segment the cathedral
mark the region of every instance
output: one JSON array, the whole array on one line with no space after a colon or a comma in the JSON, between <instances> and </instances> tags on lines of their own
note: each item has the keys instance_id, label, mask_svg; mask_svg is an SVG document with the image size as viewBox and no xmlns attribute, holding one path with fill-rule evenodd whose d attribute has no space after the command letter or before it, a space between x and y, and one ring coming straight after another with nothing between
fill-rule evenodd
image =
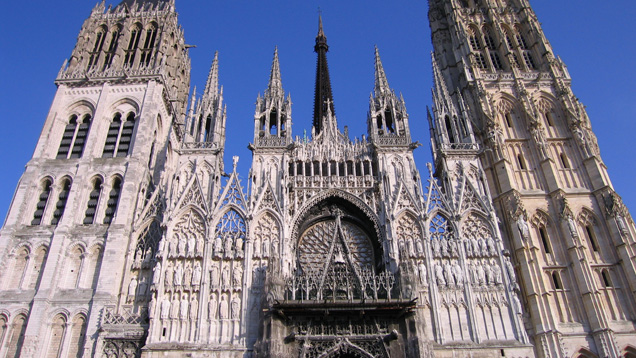
<instances>
[{"instance_id":1,"label":"cathedral","mask_svg":"<svg viewBox=\"0 0 636 358\"><path fill-rule=\"evenodd\" d=\"M368 109L366 135L354 140L338 126L328 66L327 30L320 19L313 47L317 58L312 132L292 135L292 100L283 88L278 52L274 52L269 79L256 101L252 137L231 139L248 142L253 161L244 181L239 180L236 156L230 169L224 166L227 114L215 55L203 93L190 92L190 58L174 0L123 0L114 6L96 5L82 26L76 46L55 79L57 89L36 148L17 186L0 239L0 357L93 357L97 358L214 357L330 357L514 357L567 358L636 357L636 234L635 222L612 185L586 111L571 90L571 78L564 63L554 53L528 0L428 0L432 43L433 88L428 120L434 163L416 163L412 152L421 145L413 140L405 101L390 85L377 47L375 51L375 82Z\"/></svg>"}]
</instances>

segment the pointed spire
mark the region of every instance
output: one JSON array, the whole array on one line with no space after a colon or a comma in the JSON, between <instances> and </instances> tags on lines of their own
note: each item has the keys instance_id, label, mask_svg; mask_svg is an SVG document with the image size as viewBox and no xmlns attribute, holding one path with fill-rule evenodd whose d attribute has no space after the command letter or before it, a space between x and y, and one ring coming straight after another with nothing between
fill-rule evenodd
<instances>
[{"instance_id":1,"label":"pointed spire","mask_svg":"<svg viewBox=\"0 0 636 358\"><path fill-rule=\"evenodd\" d=\"M434 103L434 111L442 109L442 107L449 111L455 112L455 109L450 97L450 95L437 61L434 54L431 53L432 62L434 79L433 97Z\"/></svg>"},{"instance_id":2,"label":"pointed spire","mask_svg":"<svg viewBox=\"0 0 636 358\"><path fill-rule=\"evenodd\" d=\"M216 94L218 90L218 51L216 51L214 57L209 74L204 92L204 96L208 96L212 94Z\"/></svg>"},{"instance_id":3,"label":"pointed spire","mask_svg":"<svg viewBox=\"0 0 636 358\"><path fill-rule=\"evenodd\" d=\"M376 96L380 94L390 92L388 81L382 64L377 46L375 48L375 92Z\"/></svg>"},{"instance_id":4,"label":"pointed spire","mask_svg":"<svg viewBox=\"0 0 636 358\"><path fill-rule=\"evenodd\" d=\"M328 67L326 54L328 50L327 40L324 34L321 14L319 17L319 28L314 49L318 55L317 62L314 109L313 126L315 130L315 134L319 134L326 125L324 122L329 111L335 119L335 111L333 103L333 98Z\"/></svg>"},{"instance_id":5,"label":"pointed spire","mask_svg":"<svg viewBox=\"0 0 636 358\"><path fill-rule=\"evenodd\" d=\"M270 78L268 86L268 92L270 96L274 96L281 97L285 94L282 88L282 82L277 48L276 46L270 74Z\"/></svg>"}]
</instances>

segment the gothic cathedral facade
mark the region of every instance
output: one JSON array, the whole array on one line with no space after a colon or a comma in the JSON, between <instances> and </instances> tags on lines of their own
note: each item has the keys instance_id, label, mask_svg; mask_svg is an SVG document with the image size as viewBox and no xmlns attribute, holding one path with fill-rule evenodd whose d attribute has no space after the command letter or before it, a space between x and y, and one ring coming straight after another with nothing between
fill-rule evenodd
<instances>
[{"instance_id":1,"label":"gothic cathedral facade","mask_svg":"<svg viewBox=\"0 0 636 358\"><path fill-rule=\"evenodd\" d=\"M338 128L327 62L328 43L321 23L314 43L317 60L313 125L310 138L292 137L292 101L283 89L277 49L265 93L257 98L250 149L253 155L247 183L240 182L235 157L233 168L224 168L226 109L218 79L219 63L215 54L203 94L190 93L190 61L173 0L125 0L113 7L98 4L83 25L76 47L56 78L57 91L36 148L19 183L0 238L0 357L636 357L636 232L633 219L613 189L583 105L573 95L566 66L553 53L527 0L428 0L433 46L433 105L428 117L434 161L421 174L412 152L420 145L412 141L405 101L390 87L377 47L375 54L375 86L369 101L367 136L353 140Z\"/></svg>"}]
</instances>

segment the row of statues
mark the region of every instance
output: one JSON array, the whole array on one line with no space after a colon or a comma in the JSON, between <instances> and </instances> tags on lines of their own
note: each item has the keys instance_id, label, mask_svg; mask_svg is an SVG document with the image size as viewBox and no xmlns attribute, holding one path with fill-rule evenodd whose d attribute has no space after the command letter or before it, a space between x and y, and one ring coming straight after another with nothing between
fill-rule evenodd
<instances>
[{"instance_id":1,"label":"row of statues","mask_svg":"<svg viewBox=\"0 0 636 358\"><path fill-rule=\"evenodd\" d=\"M173 238L168 242L167 255L168 258L181 258L185 257L189 258L196 257L203 257L204 241L202 235L186 235L182 233L175 232ZM159 243L158 252L157 256L161 258L165 249L166 249L164 240L162 239Z\"/></svg>"},{"instance_id":2,"label":"row of statues","mask_svg":"<svg viewBox=\"0 0 636 358\"><path fill-rule=\"evenodd\" d=\"M180 296L176 293L171 299L167 294L161 302L161 308L160 317L164 320L197 320L199 312L199 302L196 295L193 295L189 301L186 293ZM218 302L215 294L212 294L208 302L208 306L207 319L212 321L218 319L239 319L240 315L240 298L235 297L229 302L225 294L221 296L221 301ZM151 305L151 312L154 304Z\"/></svg>"},{"instance_id":3,"label":"row of statues","mask_svg":"<svg viewBox=\"0 0 636 358\"><path fill-rule=\"evenodd\" d=\"M229 265L224 265L221 271L219 271L219 267L215 264L213 264L210 269L210 285L212 289L220 287L224 288L235 287L242 287L243 273L243 268L239 265L235 265L231 271Z\"/></svg>"},{"instance_id":4,"label":"row of statues","mask_svg":"<svg viewBox=\"0 0 636 358\"><path fill-rule=\"evenodd\" d=\"M221 238L221 236L217 236L214 241L213 252L213 256L218 259L223 259L244 258L244 241L241 235L239 235L235 238L232 238L229 234L225 238Z\"/></svg>"},{"instance_id":5,"label":"row of statues","mask_svg":"<svg viewBox=\"0 0 636 358\"><path fill-rule=\"evenodd\" d=\"M473 237L464 239L464 244L465 252L467 257L496 257L498 253L496 241L491 237L485 238L479 238ZM453 238L448 238L442 237L440 238L433 238L430 240L433 257L438 258L459 258L459 241ZM401 251L406 251L410 257L414 258L419 257L424 257L424 248L421 240L417 239L405 240L407 247L404 247L404 241L400 241Z\"/></svg>"},{"instance_id":6,"label":"row of statues","mask_svg":"<svg viewBox=\"0 0 636 358\"><path fill-rule=\"evenodd\" d=\"M201 282L202 276L202 268L200 263L197 259L193 265L187 261L184 265L180 260L173 264L169 263L166 269L164 277L164 285L166 289L170 289L173 287L185 287L186 289L190 287L198 288ZM155 283L159 283L161 278L161 262L157 262L155 269Z\"/></svg>"},{"instance_id":7,"label":"row of statues","mask_svg":"<svg viewBox=\"0 0 636 358\"><path fill-rule=\"evenodd\" d=\"M447 262L442 263L434 263L432 270L432 278L437 285L450 287L457 286L463 286L464 282L467 281L474 286L491 286L503 284L503 277L502 270L496 262L481 262L477 261L467 263L466 267L467 277L458 262ZM428 276L428 271L425 263L421 262L416 268L416 274L419 279L420 286L427 287L429 283ZM515 276L514 269L510 261L506 258L505 262L507 275L510 282L515 282Z\"/></svg>"}]
</instances>

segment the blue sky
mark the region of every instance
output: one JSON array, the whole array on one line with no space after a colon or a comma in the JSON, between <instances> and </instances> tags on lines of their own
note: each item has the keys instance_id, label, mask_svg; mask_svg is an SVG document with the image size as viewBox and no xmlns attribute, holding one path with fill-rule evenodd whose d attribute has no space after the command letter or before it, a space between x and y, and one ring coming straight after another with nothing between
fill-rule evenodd
<instances>
[{"instance_id":1,"label":"blue sky","mask_svg":"<svg viewBox=\"0 0 636 358\"><path fill-rule=\"evenodd\" d=\"M312 50L317 28L317 8L321 8L330 50L328 55L336 112L340 128L348 124L351 137L365 134L369 95L373 86L373 46L378 45L391 88L404 94L414 139L425 144L416 151L416 160L421 172L426 171L425 163L430 160L429 140L425 112L431 101L430 33L428 28L427 1L361 1L309 0L251 1L247 0L191 1L177 0L177 7L188 44L197 45L190 52L193 67L191 85L203 89L214 51L219 51L220 79L228 108L227 140L225 155L226 168L231 168L231 156L240 155L239 170L245 179L252 159L247 144L251 141L255 98L266 88L274 47L278 45L284 89L292 95L293 135L303 135L304 130L310 132L316 58ZM561 56L572 75L574 92L587 107L606 164L615 187L630 209L636 210L636 192L633 188L636 175L634 140L636 112L636 60L636 4L627 0L613 0L601 6L594 0L564 1L530 0L557 55ZM31 156L55 93L54 79L64 60L70 56L81 26L93 6L93 2L36 0L25 2L6 2L0 15L0 102L3 130L0 134L3 146L0 156L4 174L0 178L0 217L4 218L20 176Z\"/></svg>"}]
</instances>

